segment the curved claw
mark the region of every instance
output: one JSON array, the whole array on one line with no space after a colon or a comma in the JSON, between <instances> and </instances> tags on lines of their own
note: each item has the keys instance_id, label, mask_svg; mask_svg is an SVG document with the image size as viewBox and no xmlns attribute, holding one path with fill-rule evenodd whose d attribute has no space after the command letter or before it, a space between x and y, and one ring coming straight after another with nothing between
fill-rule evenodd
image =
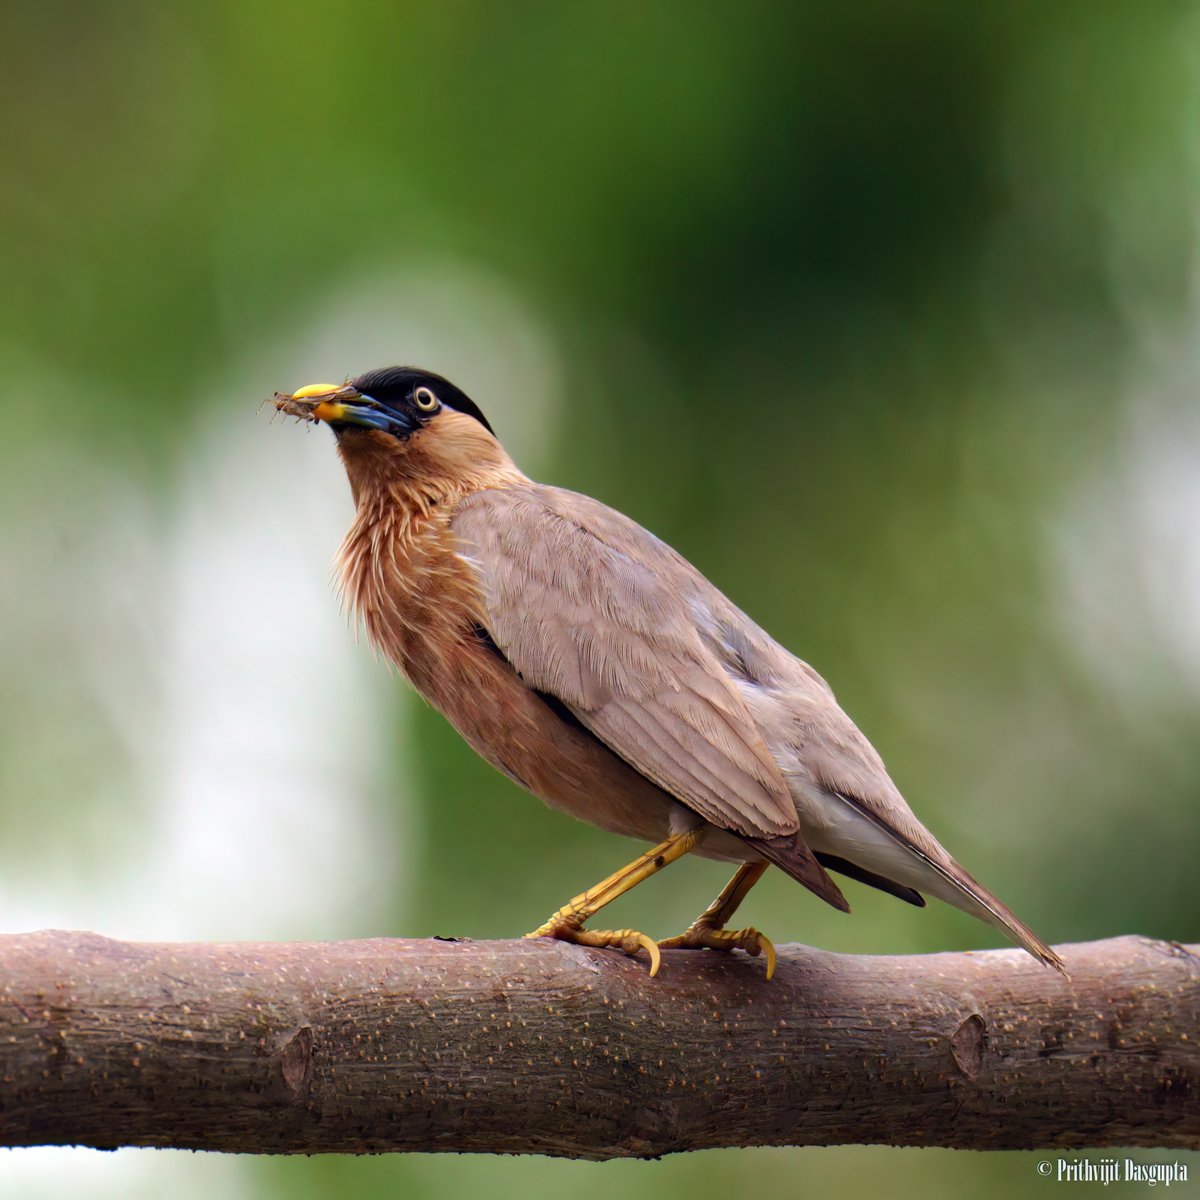
<instances>
[{"instance_id":1,"label":"curved claw","mask_svg":"<svg viewBox=\"0 0 1200 1200\"><path fill-rule=\"evenodd\" d=\"M650 965L649 976L652 978L656 976L661 966L661 954L657 943L646 935L639 933L637 936L641 947L645 949L650 959Z\"/></svg>"},{"instance_id":2,"label":"curved claw","mask_svg":"<svg viewBox=\"0 0 1200 1200\"><path fill-rule=\"evenodd\" d=\"M772 941L765 935L753 927L749 927L739 932L736 944L751 956L756 958L760 953L765 955L766 961L766 980L772 980L777 964L777 956Z\"/></svg>"},{"instance_id":3,"label":"curved claw","mask_svg":"<svg viewBox=\"0 0 1200 1200\"><path fill-rule=\"evenodd\" d=\"M595 948L616 948L633 957L640 950L645 949L650 960L650 977L656 976L661 966L661 955L657 943L640 931L628 929L613 931L597 931L572 927L566 923L555 923L551 921L534 931L525 935L526 938L547 937Z\"/></svg>"},{"instance_id":4,"label":"curved claw","mask_svg":"<svg viewBox=\"0 0 1200 1200\"><path fill-rule=\"evenodd\" d=\"M716 929L704 921L697 921L681 935L661 940L658 944L661 949L710 949L725 952L740 949L753 957L763 954L766 959L766 979L771 980L777 967L776 951L770 939L753 927L737 930Z\"/></svg>"},{"instance_id":5,"label":"curved claw","mask_svg":"<svg viewBox=\"0 0 1200 1200\"><path fill-rule=\"evenodd\" d=\"M650 977L655 976L661 967L661 955L656 942L640 931L626 929L617 931L602 931L580 930L573 939L581 944L607 948L617 948L634 957L640 949L645 949L650 959Z\"/></svg>"},{"instance_id":6,"label":"curved claw","mask_svg":"<svg viewBox=\"0 0 1200 1200\"><path fill-rule=\"evenodd\" d=\"M772 979L776 969L777 959L775 948L771 940L760 932L758 935L760 946L764 953L766 958L766 980L769 981Z\"/></svg>"}]
</instances>

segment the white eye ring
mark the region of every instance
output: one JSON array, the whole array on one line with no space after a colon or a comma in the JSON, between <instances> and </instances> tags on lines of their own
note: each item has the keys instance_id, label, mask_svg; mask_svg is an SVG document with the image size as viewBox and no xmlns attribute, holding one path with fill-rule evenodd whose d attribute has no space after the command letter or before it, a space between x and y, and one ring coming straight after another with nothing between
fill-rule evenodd
<instances>
[{"instance_id":1,"label":"white eye ring","mask_svg":"<svg viewBox=\"0 0 1200 1200\"><path fill-rule=\"evenodd\" d=\"M413 400L418 409L424 412L432 412L438 407L440 402L432 390L423 386L417 388L413 394Z\"/></svg>"}]
</instances>

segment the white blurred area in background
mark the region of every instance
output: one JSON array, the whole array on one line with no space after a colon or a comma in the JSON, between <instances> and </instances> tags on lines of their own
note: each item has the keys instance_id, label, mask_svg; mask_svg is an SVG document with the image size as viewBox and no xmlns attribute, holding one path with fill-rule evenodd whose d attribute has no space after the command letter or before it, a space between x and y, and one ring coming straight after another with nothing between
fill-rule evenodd
<instances>
[{"instance_id":1,"label":"white blurred area in background","mask_svg":"<svg viewBox=\"0 0 1200 1200\"><path fill-rule=\"evenodd\" d=\"M556 357L536 321L503 282L460 265L431 263L328 287L296 339L237 365L207 394L164 397L186 430L176 478L165 495L152 486L161 463L136 473L61 435L54 460L24 459L0 481L5 562L0 577L0 698L7 724L0 736L0 809L8 832L0 848L0 928L8 932L58 926L141 940L316 939L405 932L391 927L421 846L405 760L406 686L355 637L339 610L329 565L353 514L348 488L330 433L255 410L269 393L402 362L445 373L478 401L519 461L532 472L552 442L560 387ZM142 1196L250 1193L240 1160L159 1152L40 1149L0 1153L0 1196Z\"/></svg>"},{"instance_id":2,"label":"white blurred area in background","mask_svg":"<svg viewBox=\"0 0 1200 1200\"><path fill-rule=\"evenodd\" d=\"M1061 598L1061 637L1076 649L1098 682L1136 719L1145 724L1151 712L1164 704L1193 704L1200 695L1200 400L1200 301L1194 300L1190 318L1179 337L1151 340L1125 398L1112 459L1100 462L1067 502L1054 538Z\"/></svg>"}]
</instances>

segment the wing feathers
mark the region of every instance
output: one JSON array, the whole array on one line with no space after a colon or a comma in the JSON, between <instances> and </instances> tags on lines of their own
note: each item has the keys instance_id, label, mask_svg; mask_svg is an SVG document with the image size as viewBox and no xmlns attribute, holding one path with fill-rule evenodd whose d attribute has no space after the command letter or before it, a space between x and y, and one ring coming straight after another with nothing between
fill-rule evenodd
<instances>
[{"instance_id":1,"label":"wing feathers","mask_svg":"<svg viewBox=\"0 0 1200 1200\"><path fill-rule=\"evenodd\" d=\"M755 838L795 834L799 827L794 800L745 703L698 632L689 601L710 586L688 563L642 528L594 500L537 484L474 493L456 506L451 527L463 543L463 556L478 572L484 600L480 621L529 686L558 697L588 729L640 772L715 825Z\"/></svg>"},{"instance_id":2,"label":"wing feathers","mask_svg":"<svg viewBox=\"0 0 1200 1200\"><path fill-rule=\"evenodd\" d=\"M783 836L770 839L747 839L748 844L794 879L803 884L832 906L843 912L850 912L850 907L840 889L802 838L798 836Z\"/></svg>"}]
</instances>

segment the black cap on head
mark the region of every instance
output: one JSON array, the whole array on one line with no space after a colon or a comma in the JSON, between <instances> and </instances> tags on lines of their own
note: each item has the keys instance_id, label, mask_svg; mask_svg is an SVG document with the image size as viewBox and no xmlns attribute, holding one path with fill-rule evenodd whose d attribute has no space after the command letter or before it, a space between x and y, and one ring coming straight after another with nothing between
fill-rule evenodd
<instances>
[{"instance_id":1,"label":"black cap on head","mask_svg":"<svg viewBox=\"0 0 1200 1200\"><path fill-rule=\"evenodd\" d=\"M410 366L396 366L369 371L351 380L349 385L363 395L368 396L387 406L398 407L410 401L414 392L421 387L429 388L444 406L469 416L480 422L494 437L494 431L482 411L467 395L441 375Z\"/></svg>"}]
</instances>

